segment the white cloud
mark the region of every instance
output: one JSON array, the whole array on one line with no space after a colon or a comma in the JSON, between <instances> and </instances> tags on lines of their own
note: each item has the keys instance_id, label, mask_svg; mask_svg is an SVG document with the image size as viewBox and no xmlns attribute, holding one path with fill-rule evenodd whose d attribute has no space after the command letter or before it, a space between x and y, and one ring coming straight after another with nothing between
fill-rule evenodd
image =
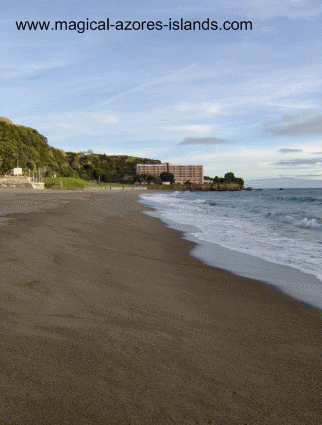
<instances>
[{"instance_id":1,"label":"white cloud","mask_svg":"<svg viewBox=\"0 0 322 425\"><path fill-rule=\"evenodd\" d=\"M94 135L95 133L88 129L84 127L71 124L61 123L57 123L57 126L68 130L72 130L74 135L85 134L89 134Z\"/></svg>"},{"instance_id":2,"label":"white cloud","mask_svg":"<svg viewBox=\"0 0 322 425\"><path fill-rule=\"evenodd\" d=\"M208 103L194 104L182 103L177 106L177 109L181 112L185 112L202 114L206 115L217 114L221 114L223 113L223 109L221 105L217 103Z\"/></svg>"},{"instance_id":3,"label":"white cloud","mask_svg":"<svg viewBox=\"0 0 322 425\"><path fill-rule=\"evenodd\" d=\"M181 112L187 112L191 111L191 107L190 105L186 103L181 103L183 104L179 104L177 107L177 109Z\"/></svg>"},{"instance_id":4,"label":"white cloud","mask_svg":"<svg viewBox=\"0 0 322 425\"><path fill-rule=\"evenodd\" d=\"M1 60L0 65L0 76L1 80L11 80L15 78L24 77L28 75L36 73L40 71L46 71L51 70L57 68L62 68L66 66L67 62L65 61L49 60L45 62L37 62L27 63L27 62L22 65L17 61Z\"/></svg>"},{"instance_id":5,"label":"white cloud","mask_svg":"<svg viewBox=\"0 0 322 425\"><path fill-rule=\"evenodd\" d=\"M151 87L156 86L162 86L174 83L176 84L180 79L185 78L190 78L190 71L197 67L197 64L192 64L186 67L177 69L175 71L163 73L146 80L146 79L140 84L134 84L132 88L126 91L122 91L116 95L115 95L108 100L103 102L102 105L108 104L123 97L128 95L145 91Z\"/></svg>"},{"instance_id":6,"label":"white cloud","mask_svg":"<svg viewBox=\"0 0 322 425\"><path fill-rule=\"evenodd\" d=\"M211 125L188 125L184 126L180 126L168 127L164 127L164 129L172 131L189 132L190 132L198 134L202 134L207 133L213 129L213 126Z\"/></svg>"},{"instance_id":7,"label":"white cloud","mask_svg":"<svg viewBox=\"0 0 322 425\"><path fill-rule=\"evenodd\" d=\"M261 32L267 35L270 34L274 34L274 35L278 33L279 32L276 28L270 27L266 27L264 26L260 28L260 32Z\"/></svg>"},{"instance_id":8,"label":"white cloud","mask_svg":"<svg viewBox=\"0 0 322 425\"><path fill-rule=\"evenodd\" d=\"M117 123L118 121L116 117L112 115L93 115L93 118L106 123Z\"/></svg>"},{"instance_id":9,"label":"white cloud","mask_svg":"<svg viewBox=\"0 0 322 425\"><path fill-rule=\"evenodd\" d=\"M266 102L267 106L273 106L278 108L282 110L288 110L286 109L293 110L299 109L302 110L306 109L309 110L314 109L319 106L316 101L312 100L309 100L304 102L302 101L298 101L294 99L295 100L289 103L279 102Z\"/></svg>"},{"instance_id":10,"label":"white cloud","mask_svg":"<svg viewBox=\"0 0 322 425\"><path fill-rule=\"evenodd\" d=\"M144 158L159 159L163 155L172 150L172 148L163 147L143 148L134 149L124 148L117 148L113 146L105 145L97 145L93 146L90 146L90 149L94 150L95 153L104 153L108 155L124 155Z\"/></svg>"}]
</instances>

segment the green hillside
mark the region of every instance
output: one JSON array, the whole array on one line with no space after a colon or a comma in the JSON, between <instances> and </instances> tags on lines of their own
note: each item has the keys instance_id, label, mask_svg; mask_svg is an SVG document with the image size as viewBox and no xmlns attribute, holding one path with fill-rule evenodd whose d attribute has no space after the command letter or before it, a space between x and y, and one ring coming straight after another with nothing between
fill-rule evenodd
<instances>
[{"instance_id":1,"label":"green hillside","mask_svg":"<svg viewBox=\"0 0 322 425\"><path fill-rule=\"evenodd\" d=\"M23 170L41 168L45 166L53 168L58 168L68 164L64 152L49 146L46 138L40 134L35 130L31 128L13 124L7 119L0 117L0 155L2 162L0 169L0 174L6 174L16 165L17 155L18 153L19 165Z\"/></svg>"},{"instance_id":2,"label":"green hillside","mask_svg":"<svg viewBox=\"0 0 322 425\"><path fill-rule=\"evenodd\" d=\"M161 163L161 161L147 158L134 157L123 155L117 155L109 156L105 154L96 154L92 153L88 154L82 153L66 152L66 157L70 166L65 171L69 177L79 177L85 180L94 180L106 183L133 183L136 176L136 165L139 163ZM61 170L60 173L64 173L65 170Z\"/></svg>"},{"instance_id":3,"label":"green hillside","mask_svg":"<svg viewBox=\"0 0 322 425\"><path fill-rule=\"evenodd\" d=\"M109 156L105 154L65 152L50 146L46 138L34 129L14 124L9 119L0 117L0 164L0 174L4 174L9 173L12 168L16 166L17 156L18 153L19 166L25 171L36 169L44 169L47 177L54 175L58 177L80 178L86 181L98 181L108 183L133 183L135 179L136 173L135 168L137 163L160 163L160 161L147 158L141 158L122 155L120 156Z\"/></svg>"}]
</instances>

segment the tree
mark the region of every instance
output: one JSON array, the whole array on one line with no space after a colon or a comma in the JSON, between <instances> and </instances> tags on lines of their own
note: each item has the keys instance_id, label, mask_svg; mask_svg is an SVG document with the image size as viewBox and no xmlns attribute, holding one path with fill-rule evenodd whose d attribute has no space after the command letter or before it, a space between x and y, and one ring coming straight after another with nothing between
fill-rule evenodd
<instances>
[{"instance_id":1,"label":"tree","mask_svg":"<svg viewBox=\"0 0 322 425\"><path fill-rule=\"evenodd\" d=\"M160 178L158 176L152 175L147 175L146 178L146 182L149 184L153 183L155 184L160 182Z\"/></svg>"},{"instance_id":2,"label":"tree","mask_svg":"<svg viewBox=\"0 0 322 425\"><path fill-rule=\"evenodd\" d=\"M92 174L95 180L100 181L100 178L102 174L105 174L99 169L94 169L92 172Z\"/></svg>"},{"instance_id":3,"label":"tree","mask_svg":"<svg viewBox=\"0 0 322 425\"><path fill-rule=\"evenodd\" d=\"M8 140L9 139L1 139L0 142L0 150L2 162L1 166L1 170L6 174L15 166L17 158L17 153L15 149L14 144L13 142Z\"/></svg>"},{"instance_id":4,"label":"tree","mask_svg":"<svg viewBox=\"0 0 322 425\"><path fill-rule=\"evenodd\" d=\"M139 174L135 176L135 178L136 182L141 183L145 182L146 180L146 175L144 174Z\"/></svg>"},{"instance_id":5,"label":"tree","mask_svg":"<svg viewBox=\"0 0 322 425\"><path fill-rule=\"evenodd\" d=\"M188 189L192 189L193 185L191 181L189 180L188 180L184 183L183 187L184 186Z\"/></svg>"},{"instance_id":6,"label":"tree","mask_svg":"<svg viewBox=\"0 0 322 425\"><path fill-rule=\"evenodd\" d=\"M78 175L77 172L73 170L68 168L69 167L62 167L58 169L57 168L57 173L59 177L76 177L77 179Z\"/></svg>"},{"instance_id":7,"label":"tree","mask_svg":"<svg viewBox=\"0 0 322 425\"><path fill-rule=\"evenodd\" d=\"M90 164L84 164L83 166L84 170L89 171L95 170L94 169L94 167Z\"/></svg>"},{"instance_id":8,"label":"tree","mask_svg":"<svg viewBox=\"0 0 322 425\"><path fill-rule=\"evenodd\" d=\"M105 173L103 173L100 178L100 181L103 183L108 183L108 175Z\"/></svg>"},{"instance_id":9,"label":"tree","mask_svg":"<svg viewBox=\"0 0 322 425\"><path fill-rule=\"evenodd\" d=\"M235 181L235 177L234 173L230 172L228 173L226 173L225 176L224 176L227 181L235 182L233 181Z\"/></svg>"},{"instance_id":10,"label":"tree","mask_svg":"<svg viewBox=\"0 0 322 425\"><path fill-rule=\"evenodd\" d=\"M153 175L153 183L156 184L161 184L162 182L160 176Z\"/></svg>"},{"instance_id":11,"label":"tree","mask_svg":"<svg viewBox=\"0 0 322 425\"><path fill-rule=\"evenodd\" d=\"M164 172L160 174L161 181L173 183L174 181L174 174L172 173Z\"/></svg>"}]
</instances>

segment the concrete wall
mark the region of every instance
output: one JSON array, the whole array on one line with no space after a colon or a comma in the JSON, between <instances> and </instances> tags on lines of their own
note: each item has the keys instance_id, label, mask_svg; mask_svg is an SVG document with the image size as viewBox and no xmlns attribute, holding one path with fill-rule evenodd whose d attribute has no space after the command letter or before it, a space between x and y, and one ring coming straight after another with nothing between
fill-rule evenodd
<instances>
[{"instance_id":1,"label":"concrete wall","mask_svg":"<svg viewBox=\"0 0 322 425\"><path fill-rule=\"evenodd\" d=\"M37 182L33 183L31 183L34 190L35 189L44 189L44 183L39 182L35 183Z\"/></svg>"},{"instance_id":2,"label":"concrete wall","mask_svg":"<svg viewBox=\"0 0 322 425\"><path fill-rule=\"evenodd\" d=\"M8 189L12 188L16 189L17 188L32 188L32 186L29 180L26 176L10 176L6 175L4 176L0 176L0 188L4 188Z\"/></svg>"}]
</instances>

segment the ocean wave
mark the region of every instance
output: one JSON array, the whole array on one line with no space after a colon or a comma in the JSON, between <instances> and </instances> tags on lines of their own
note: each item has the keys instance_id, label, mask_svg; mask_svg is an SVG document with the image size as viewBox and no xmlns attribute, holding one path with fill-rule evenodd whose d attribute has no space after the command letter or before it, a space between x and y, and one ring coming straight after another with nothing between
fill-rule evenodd
<instances>
[{"instance_id":1,"label":"ocean wave","mask_svg":"<svg viewBox=\"0 0 322 425\"><path fill-rule=\"evenodd\" d=\"M171 194L149 194L139 196L146 199L150 205L155 206L162 218L169 222L192 226L199 229L195 234L195 238L219 245L232 250L248 254L278 264L294 267L304 272L313 274L321 278L322 274L321 261L317 254L321 249L322 220L321 209L316 202L312 203L308 200L309 196L303 191L296 198L306 199L306 203L287 202L287 198L295 198L293 194L289 193L283 198L285 202L276 202L276 191L272 191L264 198L259 196L259 192L250 193L245 196L241 193L203 193L183 192ZM317 194L322 201L322 192Z\"/></svg>"},{"instance_id":2,"label":"ocean wave","mask_svg":"<svg viewBox=\"0 0 322 425\"><path fill-rule=\"evenodd\" d=\"M317 220L315 218L309 219L305 217L305 218L299 220L295 218L290 216L286 216L282 221L293 225L298 227L307 228L318 229L322 229L322 224L319 224Z\"/></svg>"},{"instance_id":3,"label":"ocean wave","mask_svg":"<svg viewBox=\"0 0 322 425\"><path fill-rule=\"evenodd\" d=\"M321 218L316 218L310 217L312 218L305 217L301 218L288 215L284 214L286 213L269 211L265 210L267 211L262 211L261 214L264 218L272 219L278 222L286 223L296 227L316 229L321 229L322 231L322 223L318 223L322 220Z\"/></svg>"}]
</instances>

